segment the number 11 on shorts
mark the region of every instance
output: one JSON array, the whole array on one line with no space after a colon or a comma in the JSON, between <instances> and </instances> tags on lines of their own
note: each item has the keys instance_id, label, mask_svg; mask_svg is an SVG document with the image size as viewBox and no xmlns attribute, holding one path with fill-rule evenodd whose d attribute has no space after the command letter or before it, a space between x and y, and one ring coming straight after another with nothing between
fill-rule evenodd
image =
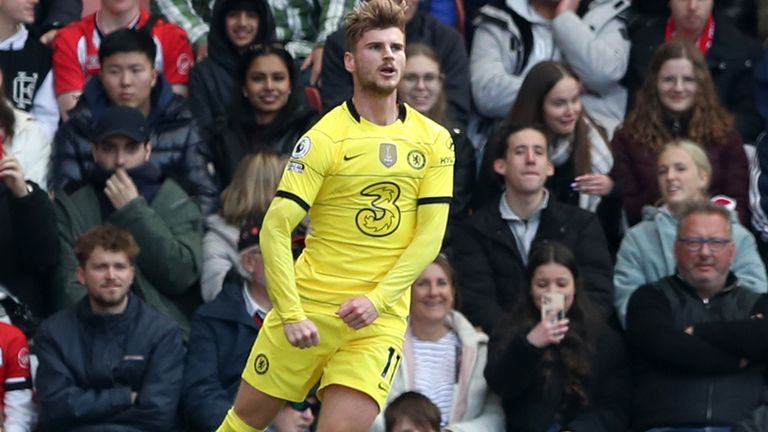
<instances>
[{"instance_id":1,"label":"number 11 on shorts","mask_svg":"<svg viewBox=\"0 0 768 432\"><path fill-rule=\"evenodd\" d=\"M386 364L383 369L381 373L381 378L385 379L390 372L390 366L391 368L391 373L389 377L388 381L391 385L395 373L398 367L401 360L401 356L394 347L389 346L388 351L388 356ZM394 356L394 366L392 365Z\"/></svg>"}]
</instances>

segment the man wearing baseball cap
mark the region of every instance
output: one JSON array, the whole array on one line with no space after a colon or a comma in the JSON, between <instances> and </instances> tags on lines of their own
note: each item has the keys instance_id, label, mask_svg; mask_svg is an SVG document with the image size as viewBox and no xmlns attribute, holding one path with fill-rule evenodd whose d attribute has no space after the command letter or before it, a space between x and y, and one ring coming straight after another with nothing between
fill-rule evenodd
<instances>
[{"instance_id":1,"label":"man wearing baseball cap","mask_svg":"<svg viewBox=\"0 0 768 432\"><path fill-rule=\"evenodd\" d=\"M237 243L241 263L247 274L246 278L241 278L238 272L231 272L225 280L221 291L212 301L201 306L196 312L191 325L191 333L185 362L182 392L182 404L184 415L191 430L212 431L221 423L234 400L251 347L272 304L267 292L264 264L259 245L262 219L258 219L241 227Z\"/></svg>"},{"instance_id":2,"label":"man wearing baseball cap","mask_svg":"<svg viewBox=\"0 0 768 432\"><path fill-rule=\"evenodd\" d=\"M186 340L189 329L188 315L198 303L199 293L194 287L199 276L201 263L202 218L199 208L176 182L166 176L159 166L150 160L152 146L148 141L149 133L144 115L137 109L125 106L112 106L104 110L94 126L92 153L95 168L89 178L56 190L54 202L61 245L62 262L54 276L53 289L53 303L58 310L77 301L85 294L85 287L74 278L77 265L72 249L79 236L96 224L113 224L130 232L143 252L136 264L136 277L132 289L149 304L179 322Z\"/></svg>"}]
</instances>

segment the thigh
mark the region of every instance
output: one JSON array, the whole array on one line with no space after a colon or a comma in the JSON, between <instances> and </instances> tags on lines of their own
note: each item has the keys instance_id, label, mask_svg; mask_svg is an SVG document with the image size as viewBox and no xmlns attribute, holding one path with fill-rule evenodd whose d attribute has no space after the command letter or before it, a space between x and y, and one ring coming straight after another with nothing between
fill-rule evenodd
<instances>
[{"instance_id":1,"label":"thigh","mask_svg":"<svg viewBox=\"0 0 768 432\"><path fill-rule=\"evenodd\" d=\"M340 347L329 359L323 371L322 381L318 393L325 408L325 388L334 385L338 385L353 389L369 396L377 404L377 410L383 410L386 403L394 376L402 360L402 349L404 333L404 328L399 325L376 323L359 330L348 329L348 336Z\"/></svg>"},{"instance_id":2,"label":"thigh","mask_svg":"<svg viewBox=\"0 0 768 432\"><path fill-rule=\"evenodd\" d=\"M318 382L322 373L322 369L331 353L335 351L339 339L332 337L335 330L333 320L321 315L307 315L317 326L320 336L320 345L311 348L303 349L292 346L286 339L281 322L275 313L269 313L258 335L242 373L242 379L251 386L266 394L279 399L297 402L303 401L313 385Z\"/></svg>"},{"instance_id":3,"label":"thigh","mask_svg":"<svg viewBox=\"0 0 768 432\"><path fill-rule=\"evenodd\" d=\"M348 387L333 384L324 388L324 397L317 428L317 432L356 432L369 430L378 413L378 405L371 397L364 393Z\"/></svg>"}]
</instances>

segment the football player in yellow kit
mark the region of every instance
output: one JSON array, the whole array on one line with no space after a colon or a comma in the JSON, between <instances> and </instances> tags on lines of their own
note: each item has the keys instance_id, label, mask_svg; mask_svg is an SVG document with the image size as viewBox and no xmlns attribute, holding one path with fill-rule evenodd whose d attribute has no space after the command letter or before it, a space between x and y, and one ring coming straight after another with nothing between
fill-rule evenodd
<instances>
[{"instance_id":1,"label":"football player in yellow kit","mask_svg":"<svg viewBox=\"0 0 768 432\"><path fill-rule=\"evenodd\" d=\"M405 67L404 7L390 0L370 0L349 14L346 19L347 50L344 65L354 78L354 96L327 114L297 142L262 228L261 245L273 310L268 314L246 364L237 398L218 431L225 432L263 431L286 401L302 401L313 385L320 381L318 395L323 403L318 426L318 432L367 431L386 400L392 379L399 365L409 306L410 284L438 253L445 229L452 192L454 153L450 135L445 129L398 100L395 90ZM293 264L290 246L290 233L309 211L313 229L300 258Z\"/></svg>"}]
</instances>

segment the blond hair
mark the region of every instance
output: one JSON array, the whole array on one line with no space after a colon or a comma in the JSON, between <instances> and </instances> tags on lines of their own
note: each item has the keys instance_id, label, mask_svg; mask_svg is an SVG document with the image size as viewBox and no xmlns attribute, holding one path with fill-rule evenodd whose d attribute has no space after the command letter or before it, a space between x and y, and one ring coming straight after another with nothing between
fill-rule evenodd
<instances>
[{"instance_id":1,"label":"blond hair","mask_svg":"<svg viewBox=\"0 0 768 432\"><path fill-rule=\"evenodd\" d=\"M711 175L712 171L711 164L707 155L703 148L698 144L691 140L687 139L679 139L666 144L659 153L659 159L663 153L670 149L676 148L682 150L689 155L700 173L702 172Z\"/></svg>"},{"instance_id":2,"label":"blond hair","mask_svg":"<svg viewBox=\"0 0 768 432\"><path fill-rule=\"evenodd\" d=\"M405 34L405 1L399 4L391 0L370 0L363 3L346 15L345 20L346 29L345 33L346 51L353 51L356 47L357 43L367 31L375 29L385 29L393 27L397 28Z\"/></svg>"},{"instance_id":3,"label":"blond hair","mask_svg":"<svg viewBox=\"0 0 768 432\"><path fill-rule=\"evenodd\" d=\"M276 192L285 162L275 151L262 151L255 153L249 154L238 164L231 183L225 188L221 195L221 205L220 214L226 223L231 225L240 226L255 219L266 212Z\"/></svg>"}]
</instances>

